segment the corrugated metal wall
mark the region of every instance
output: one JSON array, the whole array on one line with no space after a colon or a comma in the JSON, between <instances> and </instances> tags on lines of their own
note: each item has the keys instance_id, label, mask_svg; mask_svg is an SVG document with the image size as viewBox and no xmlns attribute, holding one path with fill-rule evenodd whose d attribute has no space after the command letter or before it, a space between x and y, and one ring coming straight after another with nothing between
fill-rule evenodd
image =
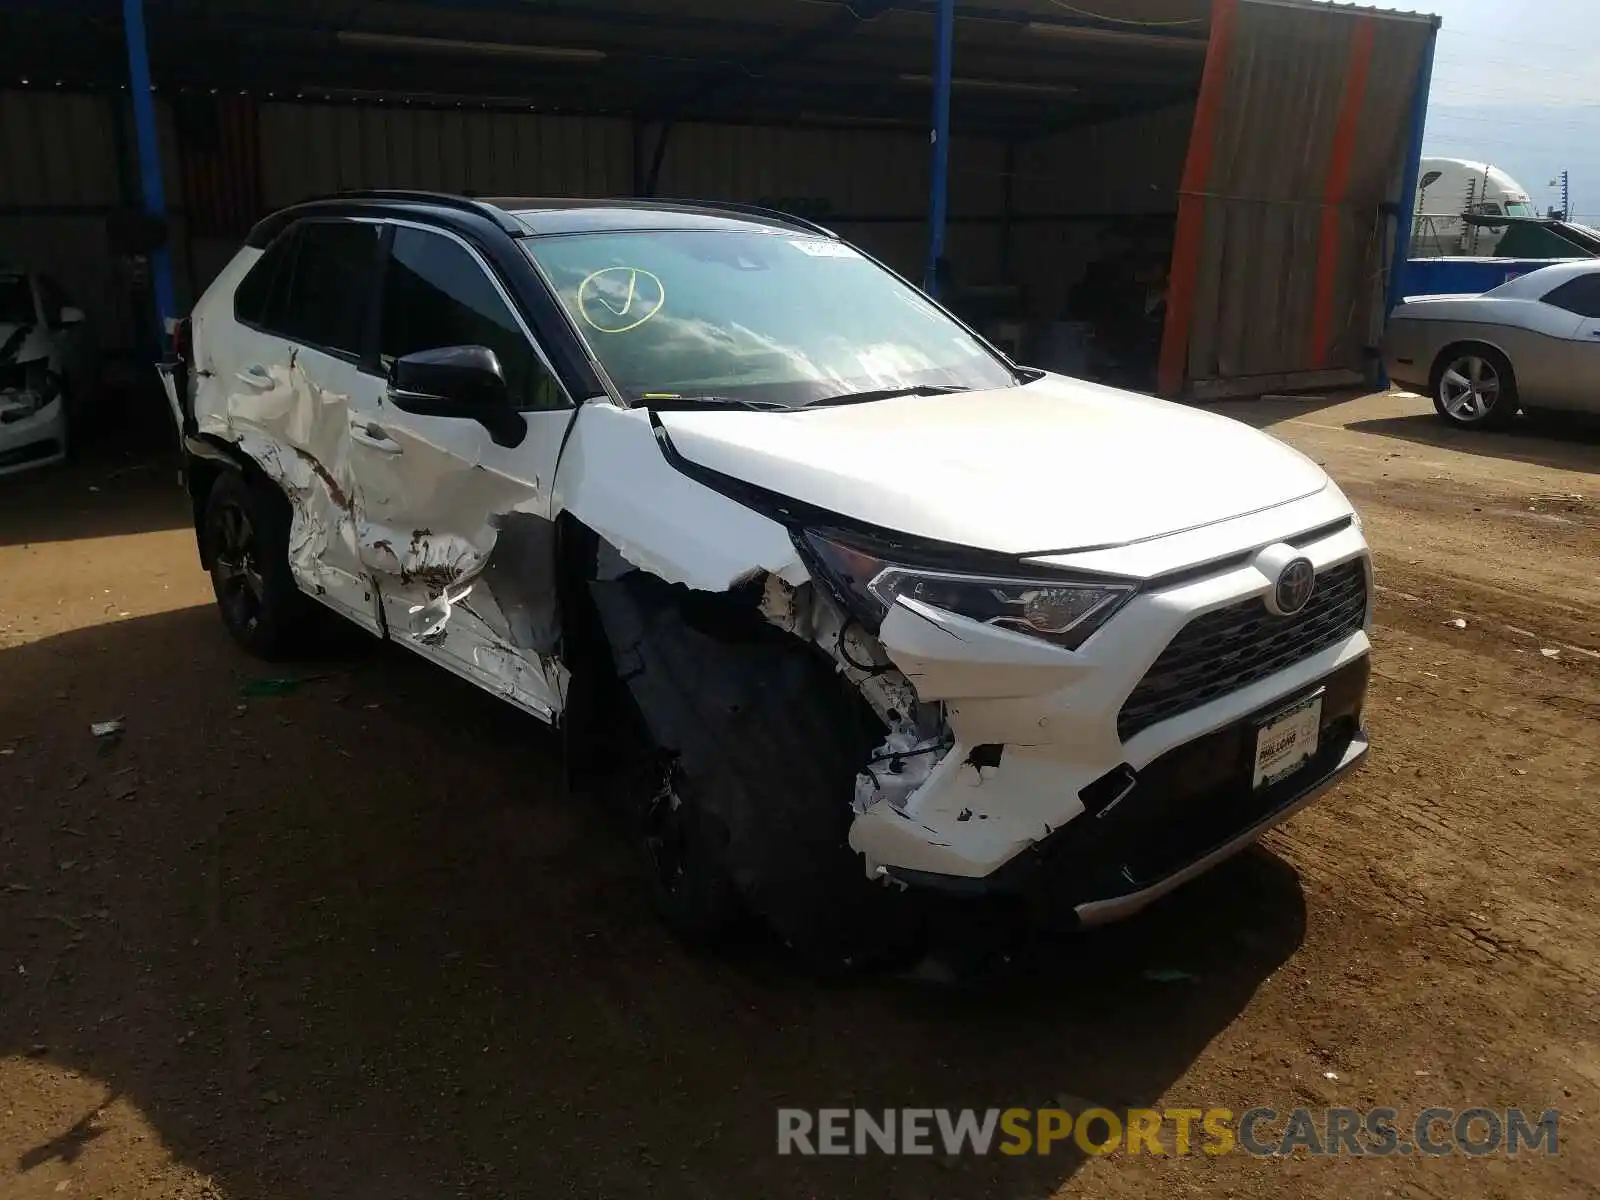
<instances>
[{"instance_id":1,"label":"corrugated metal wall","mask_svg":"<svg viewBox=\"0 0 1600 1200\"><path fill-rule=\"evenodd\" d=\"M1173 276L1192 271L1192 321L1168 334L1188 341L1163 359L1177 359L1191 389L1249 390L1252 379L1277 387L1323 371L1362 372L1371 365L1365 352L1383 321L1382 288L1392 221L1381 209L1398 196L1408 142L1411 103L1431 25L1426 21L1355 9L1237 0L1226 31L1212 45L1206 89L1215 81L1215 110L1196 131L1197 177L1186 186L1185 204L1196 206L1192 246L1180 231ZM1170 387L1178 371L1164 370Z\"/></svg>"},{"instance_id":2,"label":"corrugated metal wall","mask_svg":"<svg viewBox=\"0 0 1600 1200\"><path fill-rule=\"evenodd\" d=\"M123 203L122 184L118 163L118 120L123 122L124 145L132 146L131 119L120 96L11 90L0 92L0 260L55 274L85 311L102 338L113 347L131 343L132 322L124 266L112 257L106 233L106 216ZM175 195L178 188L177 140L169 108L158 105L159 134L167 192ZM188 275L181 215L174 220L174 247L180 279Z\"/></svg>"},{"instance_id":3,"label":"corrugated metal wall","mask_svg":"<svg viewBox=\"0 0 1600 1200\"><path fill-rule=\"evenodd\" d=\"M617 196L634 192L634 126L626 120L508 113L281 103L261 107L262 168L268 209L308 196L353 187L414 187L492 195ZM926 137L919 133L873 130L820 130L688 123L672 129L656 194L747 202L819 201L831 215L824 218L905 273L919 275L925 242L928 160ZM953 144L951 215L1000 221L1003 153L998 143L967 140ZM999 269L996 229L955 229L951 237L951 254L973 260L973 270L987 281ZM654 146L652 128L639 151L647 160Z\"/></svg>"},{"instance_id":4,"label":"corrugated metal wall","mask_svg":"<svg viewBox=\"0 0 1600 1200\"><path fill-rule=\"evenodd\" d=\"M261 212L313 195L359 187L410 187L486 194L623 195L633 192L636 153L633 124L627 120L471 110L270 102L259 105ZM1014 163L1012 206L1023 217L1011 226L1009 254L1004 250L1005 152L1001 142L958 137L953 146L948 254L958 281L973 284L1022 283L1035 315L1052 316L1100 242L1093 214L1170 211L1191 115L1181 108L1020 144ZM17 91L0 94L0 256L54 272L81 301L111 346L131 346L133 326L122 265L109 254L105 217L138 192L136 175L123 180L117 155L133 153L131 122L123 96ZM898 130L809 129L690 124L673 129L661 169L659 195L820 206L823 221L913 279L920 279L925 251L928 157L925 134ZM237 236L189 236L184 210L180 148L169 104L157 104L179 303L190 305L237 248ZM653 146L651 129L637 152L647 163ZM116 121L124 125L120 152Z\"/></svg>"},{"instance_id":5,"label":"corrugated metal wall","mask_svg":"<svg viewBox=\"0 0 1600 1200\"><path fill-rule=\"evenodd\" d=\"M408 187L488 194L615 196L634 192L635 132L629 120L496 111L269 102L259 105L261 212L310 196L355 187ZM55 273L87 310L109 345L125 349L134 342L125 267L110 255L105 218L139 196L135 163L119 166L119 154L132 156L134 141L126 96L29 90L0 92L0 257ZM662 165L658 194L751 202L820 204L826 222L912 278L920 278L926 243L928 156L925 134L907 131L773 128L689 124L673 129ZM1004 152L999 142L958 139L952 148L950 257L962 280L986 283L1000 279ZM236 250L238 236L190 236L185 211L180 143L169 103L157 104L178 302L187 308ZM646 163L653 147L652 128L638 151Z\"/></svg>"},{"instance_id":6,"label":"corrugated metal wall","mask_svg":"<svg viewBox=\"0 0 1600 1200\"><path fill-rule=\"evenodd\" d=\"M294 104L263 104L260 116L265 209L277 208L308 196L361 187L418 188L485 195L626 195L633 189L632 125L627 120L471 110L429 110L404 107Z\"/></svg>"}]
</instances>

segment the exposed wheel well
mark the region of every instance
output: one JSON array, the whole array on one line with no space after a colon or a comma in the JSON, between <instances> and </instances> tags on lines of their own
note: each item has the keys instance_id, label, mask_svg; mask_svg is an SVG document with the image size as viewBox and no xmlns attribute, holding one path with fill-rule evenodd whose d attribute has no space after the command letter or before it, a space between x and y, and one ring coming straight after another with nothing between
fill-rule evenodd
<instances>
[{"instance_id":1,"label":"exposed wheel well","mask_svg":"<svg viewBox=\"0 0 1600 1200\"><path fill-rule=\"evenodd\" d=\"M253 485L278 498L287 510L289 502L280 489L252 458L236 447L220 438L200 433L189 439L184 468L184 479L191 501L191 509L198 550L202 565L209 570L211 565L203 530L206 505L218 477L225 471L236 471Z\"/></svg>"}]
</instances>

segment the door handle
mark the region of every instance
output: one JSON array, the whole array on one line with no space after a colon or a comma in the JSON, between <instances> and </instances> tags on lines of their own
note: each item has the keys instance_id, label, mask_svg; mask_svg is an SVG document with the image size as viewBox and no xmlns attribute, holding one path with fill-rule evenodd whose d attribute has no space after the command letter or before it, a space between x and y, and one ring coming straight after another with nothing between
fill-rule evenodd
<instances>
[{"instance_id":1,"label":"door handle","mask_svg":"<svg viewBox=\"0 0 1600 1200\"><path fill-rule=\"evenodd\" d=\"M350 435L352 440L384 453L393 455L402 453L402 446L388 436L382 427L373 422L364 422L352 420L350 424Z\"/></svg>"},{"instance_id":2,"label":"door handle","mask_svg":"<svg viewBox=\"0 0 1600 1200\"><path fill-rule=\"evenodd\" d=\"M261 388L271 388L275 386L274 381L266 369L258 365L252 365L244 368L235 374L237 379L251 386Z\"/></svg>"}]
</instances>

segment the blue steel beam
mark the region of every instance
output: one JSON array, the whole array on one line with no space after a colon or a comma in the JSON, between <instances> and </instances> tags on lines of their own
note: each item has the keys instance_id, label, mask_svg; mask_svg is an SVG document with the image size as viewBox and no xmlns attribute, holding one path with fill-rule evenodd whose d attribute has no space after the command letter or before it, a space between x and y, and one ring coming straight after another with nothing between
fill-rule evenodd
<instances>
[{"instance_id":1,"label":"blue steel beam","mask_svg":"<svg viewBox=\"0 0 1600 1200\"><path fill-rule=\"evenodd\" d=\"M953 70L953 37L956 0L939 0L939 6L935 47L934 88L931 139L930 189L928 221L928 247L923 288L934 298L938 298L943 270L945 226L947 217L950 126L950 106Z\"/></svg>"},{"instance_id":2,"label":"blue steel beam","mask_svg":"<svg viewBox=\"0 0 1600 1200\"><path fill-rule=\"evenodd\" d=\"M143 202L146 213L166 226L166 207L155 110L150 77L142 0L123 0L123 17ZM164 338L167 318L177 315L170 253L164 241L149 256L160 330Z\"/></svg>"},{"instance_id":3,"label":"blue steel beam","mask_svg":"<svg viewBox=\"0 0 1600 1200\"><path fill-rule=\"evenodd\" d=\"M1395 215L1396 235L1386 294L1385 319L1399 301L1409 254L1411 236L1415 218L1414 214L1438 28L1437 18L1429 32L1416 80L1410 119L1410 131L1404 175Z\"/></svg>"}]
</instances>

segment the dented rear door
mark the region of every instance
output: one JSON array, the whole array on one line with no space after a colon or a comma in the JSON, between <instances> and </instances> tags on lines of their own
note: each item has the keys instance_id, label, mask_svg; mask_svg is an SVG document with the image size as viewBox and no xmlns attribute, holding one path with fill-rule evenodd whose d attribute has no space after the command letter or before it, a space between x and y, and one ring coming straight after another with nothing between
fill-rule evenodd
<instances>
[{"instance_id":1,"label":"dented rear door","mask_svg":"<svg viewBox=\"0 0 1600 1200\"><path fill-rule=\"evenodd\" d=\"M199 430L235 443L281 488L292 509L288 559L296 582L304 590L372 632L378 631L377 598L356 544L358 516L349 459L349 415L356 393L381 387L381 381L362 370L363 347L368 337L382 226L370 221L312 219L301 221L279 236L240 282L233 295L232 314L206 312L195 343L204 348L196 415Z\"/></svg>"},{"instance_id":2,"label":"dented rear door","mask_svg":"<svg viewBox=\"0 0 1600 1200\"><path fill-rule=\"evenodd\" d=\"M452 345L486 345L495 352L528 426L518 446L498 445L487 429L470 417L428 416L405 412L388 401L386 385L362 392L350 415L351 455L362 511L358 542L366 568L377 581L390 637L548 720L560 713L566 678L556 656L560 628L556 608L551 488L562 435L573 413L568 400L536 348L531 331L482 257L455 235L395 221L382 277L378 339L380 371L405 354Z\"/></svg>"}]
</instances>

